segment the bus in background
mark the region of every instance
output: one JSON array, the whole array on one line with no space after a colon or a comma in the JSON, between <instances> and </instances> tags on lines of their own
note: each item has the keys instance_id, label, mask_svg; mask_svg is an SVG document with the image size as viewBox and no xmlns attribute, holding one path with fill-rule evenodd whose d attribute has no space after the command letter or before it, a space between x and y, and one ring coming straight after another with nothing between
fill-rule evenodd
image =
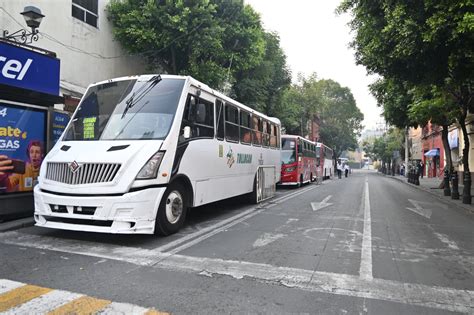
<instances>
[{"instance_id":1,"label":"bus in background","mask_svg":"<svg viewBox=\"0 0 474 315\"><path fill-rule=\"evenodd\" d=\"M317 174L316 151L316 144L302 137L294 135L282 135L281 168L281 185L296 185L300 186L305 183L308 183L316 179Z\"/></svg>"},{"instance_id":2,"label":"bus in background","mask_svg":"<svg viewBox=\"0 0 474 315\"><path fill-rule=\"evenodd\" d=\"M255 202L271 197L280 178L280 120L268 117L214 90L190 77L167 75L142 75L113 79L90 85L62 136L45 158L40 171L39 184L34 188L35 206L34 218L37 226L58 229L98 232L131 234L135 233L168 235L177 232L183 224L188 207L195 207L246 193Z\"/></svg>"},{"instance_id":3,"label":"bus in background","mask_svg":"<svg viewBox=\"0 0 474 315\"><path fill-rule=\"evenodd\" d=\"M318 170L318 174L324 179L329 179L333 176L334 172L333 150L327 146L322 143L318 142L316 144L316 154Z\"/></svg>"}]
</instances>

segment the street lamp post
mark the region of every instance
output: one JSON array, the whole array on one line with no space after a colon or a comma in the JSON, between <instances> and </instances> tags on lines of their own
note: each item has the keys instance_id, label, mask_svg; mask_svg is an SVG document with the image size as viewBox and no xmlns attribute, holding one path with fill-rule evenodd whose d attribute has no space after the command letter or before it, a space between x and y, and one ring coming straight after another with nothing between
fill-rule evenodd
<instances>
[{"instance_id":1,"label":"street lamp post","mask_svg":"<svg viewBox=\"0 0 474 315\"><path fill-rule=\"evenodd\" d=\"M3 38L5 39L14 41L18 43L27 44L31 43L38 40L38 33L39 33L38 29L44 16L39 8L32 6L26 6L21 14L23 15L27 26L31 28L31 32L25 29L21 29L11 34L6 30L3 31Z\"/></svg>"}]
</instances>

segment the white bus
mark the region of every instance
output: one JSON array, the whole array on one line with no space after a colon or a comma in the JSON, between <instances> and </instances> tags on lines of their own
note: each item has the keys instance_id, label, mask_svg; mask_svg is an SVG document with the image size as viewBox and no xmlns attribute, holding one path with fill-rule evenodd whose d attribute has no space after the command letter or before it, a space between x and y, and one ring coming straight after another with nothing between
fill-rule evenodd
<instances>
[{"instance_id":1,"label":"white bus","mask_svg":"<svg viewBox=\"0 0 474 315\"><path fill-rule=\"evenodd\" d=\"M334 173L334 169L333 150L327 146L320 142L316 142L316 153L317 163L319 171L319 176L322 176L323 179L331 179Z\"/></svg>"},{"instance_id":2,"label":"white bus","mask_svg":"<svg viewBox=\"0 0 474 315\"><path fill-rule=\"evenodd\" d=\"M183 224L188 207L195 207L238 195L247 194L256 202L272 196L276 184L280 179L280 123L278 119L268 117L219 93L190 77L166 75L143 75L109 80L89 86L65 131L55 146L47 155L40 170L39 184L34 188L36 225L42 227L93 232L157 234L168 235L177 232Z\"/></svg>"}]
</instances>

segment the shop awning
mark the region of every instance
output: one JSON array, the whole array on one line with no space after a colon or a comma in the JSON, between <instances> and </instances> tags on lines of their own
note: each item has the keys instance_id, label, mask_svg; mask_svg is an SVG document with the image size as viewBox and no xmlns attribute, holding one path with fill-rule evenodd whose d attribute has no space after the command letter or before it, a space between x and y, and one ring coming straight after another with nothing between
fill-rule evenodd
<instances>
[{"instance_id":1,"label":"shop awning","mask_svg":"<svg viewBox=\"0 0 474 315\"><path fill-rule=\"evenodd\" d=\"M432 157L439 156L439 149L433 149L428 151L423 155L427 157Z\"/></svg>"}]
</instances>

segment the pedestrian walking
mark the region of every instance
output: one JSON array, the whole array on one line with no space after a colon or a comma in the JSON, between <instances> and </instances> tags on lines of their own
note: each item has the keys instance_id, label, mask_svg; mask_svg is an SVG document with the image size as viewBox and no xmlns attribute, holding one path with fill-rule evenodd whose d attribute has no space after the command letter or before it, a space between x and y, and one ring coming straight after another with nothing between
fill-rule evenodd
<instances>
[{"instance_id":1,"label":"pedestrian walking","mask_svg":"<svg viewBox=\"0 0 474 315\"><path fill-rule=\"evenodd\" d=\"M345 176L347 179L350 169L350 168L348 164L349 163L345 163L344 168Z\"/></svg>"},{"instance_id":2,"label":"pedestrian walking","mask_svg":"<svg viewBox=\"0 0 474 315\"><path fill-rule=\"evenodd\" d=\"M419 169L418 173L422 179L423 177L424 165L423 161L420 161L419 164Z\"/></svg>"},{"instance_id":3,"label":"pedestrian walking","mask_svg":"<svg viewBox=\"0 0 474 315\"><path fill-rule=\"evenodd\" d=\"M338 160L337 163L336 167L339 180L340 178L341 180L342 174L343 167L342 164L340 160Z\"/></svg>"}]
</instances>

